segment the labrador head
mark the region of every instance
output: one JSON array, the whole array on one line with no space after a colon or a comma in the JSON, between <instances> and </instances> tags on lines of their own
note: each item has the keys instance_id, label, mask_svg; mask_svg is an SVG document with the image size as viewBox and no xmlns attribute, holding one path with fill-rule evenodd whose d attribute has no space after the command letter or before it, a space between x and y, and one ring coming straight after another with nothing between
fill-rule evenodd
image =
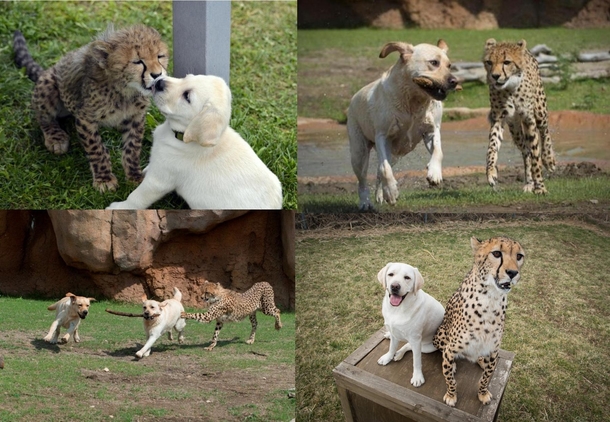
<instances>
[{"instance_id":1,"label":"labrador head","mask_svg":"<svg viewBox=\"0 0 610 422\"><path fill-rule=\"evenodd\" d=\"M422 287L424 282L423 278L418 269L407 264L401 263L388 263L385 267L380 270L378 274L378 281L383 285L389 296L391 306L399 306L407 295L411 293L416 294Z\"/></svg>"},{"instance_id":2,"label":"labrador head","mask_svg":"<svg viewBox=\"0 0 610 422\"><path fill-rule=\"evenodd\" d=\"M145 294L142 296L143 308L143 316L145 320L153 320L157 317L161 315L162 310L167 304L167 302L160 302L153 300L148 300Z\"/></svg>"},{"instance_id":3,"label":"labrador head","mask_svg":"<svg viewBox=\"0 0 610 422\"><path fill-rule=\"evenodd\" d=\"M451 64L447 55L448 47L445 41L440 39L436 46L429 44L422 43L415 46L402 42L395 42L387 43L383 48L379 57L384 58L393 52L397 52L401 55L396 64L400 72L400 76L405 83L409 84L413 83L429 95L436 100L444 100L447 96L449 91L461 89L455 76L451 74Z\"/></svg>"},{"instance_id":4,"label":"labrador head","mask_svg":"<svg viewBox=\"0 0 610 422\"><path fill-rule=\"evenodd\" d=\"M85 297L81 296L77 296L71 293L67 293L66 296L70 298L70 306L78 315L81 319L85 319L89 312L90 302L97 300L94 298Z\"/></svg>"},{"instance_id":5,"label":"labrador head","mask_svg":"<svg viewBox=\"0 0 610 422\"><path fill-rule=\"evenodd\" d=\"M166 117L172 130L184 133L183 138L184 143L196 142L203 146L208 147L216 145L229 124L231 113L231 91L223 79L215 76L207 75L188 75L184 78L177 78L167 77L159 79L155 84L153 99L158 108Z\"/></svg>"}]
</instances>

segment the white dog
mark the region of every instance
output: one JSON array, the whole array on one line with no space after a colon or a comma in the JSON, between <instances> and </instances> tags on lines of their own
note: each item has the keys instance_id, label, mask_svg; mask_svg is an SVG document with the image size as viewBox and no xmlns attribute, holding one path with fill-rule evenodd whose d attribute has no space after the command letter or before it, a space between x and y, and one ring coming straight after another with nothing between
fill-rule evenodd
<instances>
[{"instance_id":1,"label":"white dog","mask_svg":"<svg viewBox=\"0 0 610 422\"><path fill-rule=\"evenodd\" d=\"M387 43L379 54L382 59L396 50L400 55L398 61L377 80L364 87L353 96L347 114L347 127L350 144L351 162L359 183L360 210L368 210L373 208L370 202L367 179L370 151L372 147L376 148L379 163L376 192L376 200L381 204L384 200L394 206L399 194L391 166L401 157L412 151L422 139L431 156L428 166L427 180L432 186L442 182L442 157L440 129L442 114L442 102L450 90L461 89L456 78L450 72L450 63L447 56L448 46L443 40L439 40L438 46L427 44L412 45L400 42Z\"/></svg>"},{"instance_id":2,"label":"white dog","mask_svg":"<svg viewBox=\"0 0 610 422\"><path fill-rule=\"evenodd\" d=\"M145 209L162 197L174 190L194 209L282 209L282 189L280 181L264 164L245 140L229 126L231 111L231 92L223 79L215 76L188 75L182 79L167 77L158 80L155 85L153 98L158 108L168 119L154 130L150 162L145 171L144 181L129 195L126 201L111 204L108 209Z\"/></svg>"},{"instance_id":3,"label":"white dog","mask_svg":"<svg viewBox=\"0 0 610 422\"><path fill-rule=\"evenodd\" d=\"M410 383L417 388L426 382L422 372L421 361L421 353L430 353L438 350L431 344L437 329L443 321L444 309L440 303L421 289L424 281L418 269L407 264L399 263L388 263L378 274L378 279L386 291L383 301L382 310L385 326L388 331L390 342L389 351L378 360L378 364L387 365L391 360L400 361L408 350L413 350L413 375ZM400 341L408 342L398 351L398 345Z\"/></svg>"},{"instance_id":4,"label":"white dog","mask_svg":"<svg viewBox=\"0 0 610 422\"><path fill-rule=\"evenodd\" d=\"M78 328L82 319L85 319L89 312L90 302L96 299L81 296L77 296L71 293L67 293L65 297L47 308L50 311L55 310L56 314L54 322L53 322L47 335L44 340L55 345L58 341L61 327L67 328L67 332L62 338L60 343L67 343L71 335L76 343L80 342Z\"/></svg>"},{"instance_id":5,"label":"white dog","mask_svg":"<svg viewBox=\"0 0 610 422\"><path fill-rule=\"evenodd\" d=\"M147 340L145 344L135 355L139 358L149 356L153 344L166 332L168 333L168 339L173 341L172 328L178 332L178 340L181 345L184 340L183 331L187 322L180 316L184 309L181 303L182 294L175 286L173 289L174 294L173 298L164 301L160 303L154 300L147 300L146 294L142 296L144 321L144 328L147 336Z\"/></svg>"}]
</instances>

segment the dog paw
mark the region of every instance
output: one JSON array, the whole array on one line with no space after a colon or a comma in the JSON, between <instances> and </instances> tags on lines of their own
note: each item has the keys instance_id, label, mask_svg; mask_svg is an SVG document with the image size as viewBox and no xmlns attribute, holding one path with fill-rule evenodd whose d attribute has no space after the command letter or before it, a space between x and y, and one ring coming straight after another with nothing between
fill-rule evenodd
<instances>
[{"instance_id":1,"label":"dog paw","mask_svg":"<svg viewBox=\"0 0 610 422\"><path fill-rule=\"evenodd\" d=\"M430 186L436 186L441 184L442 180L442 169L439 165L433 164L429 164L428 167L427 180Z\"/></svg>"},{"instance_id":2,"label":"dog paw","mask_svg":"<svg viewBox=\"0 0 610 422\"><path fill-rule=\"evenodd\" d=\"M455 405L457 402L457 395L451 395L450 393L446 393L443 398L444 402L449 406L451 407L455 407Z\"/></svg>"},{"instance_id":3,"label":"dog paw","mask_svg":"<svg viewBox=\"0 0 610 422\"><path fill-rule=\"evenodd\" d=\"M493 396L492 395L487 389L484 393L478 393L478 397L482 404L485 405L489 404L490 403Z\"/></svg>"},{"instance_id":4,"label":"dog paw","mask_svg":"<svg viewBox=\"0 0 610 422\"><path fill-rule=\"evenodd\" d=\"M425 379L422 373L418 374L414 374L410 381L413 386L415 387L419 387L425 383Z\"/></svg>"},{"instance_id":5,"label":"dog paw","mask_svg":"<svg viewBox=\"0 0 610 422\"><path fill-rule=\"evenodd\" d=\"M384 366L391 362L393 358L393 355L389 352L385 354L378 359L377 363Z\"/></svg>"}]
</instances>

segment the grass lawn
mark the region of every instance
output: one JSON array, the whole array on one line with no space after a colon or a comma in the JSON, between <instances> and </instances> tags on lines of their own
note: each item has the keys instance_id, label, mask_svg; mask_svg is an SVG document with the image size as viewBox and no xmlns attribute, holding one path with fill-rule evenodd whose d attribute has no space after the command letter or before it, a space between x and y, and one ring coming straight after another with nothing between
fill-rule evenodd
<instances>
[{"instance_id":1,"label":"grass lawn","mask_svg":"<svg viewBox=\"0 0 610 422\"><path fill-rule=\"evenodd\" d=\"M296 364L298 389L297 416L299 421L340 421L344 419L331 370L383 326L381 307L383 290L376 279L377 272L389 261L407 262L419 268L425 280L424 290L444 304L458 287L472 265L469 237L489 238L498 235L507 235L521 242L526 254L521 281L509 294L505 330L501 347L516 354L498 419L505 422L544 421L606 421L608 416L607 405L610 400L610 365L607 346L610 342L610 306L607 299L610 291L605 269L610 263L610 232L578 221L549 221L481 219L477 222L442 222L422 225L413 220L400 221L386 214L379 214L374 224L356 216L349 222L345 217L331 218L319 229L298 231L296 244L298 315Z\"/></svg>"},{"instance_id":2,"label":"grass lawn","mask_svg":"<svg viewBox=\"0 0 610 422\"><path fill-rule=\"evenodd\" d=\"M124 200L137 185L126 180L120 162L120 134L113 129L103 130L101 134L110 152L114 172L120 183L117 192L102 194L94 190L88 163L71 122L67 124L72 140L69 152L62 156L55 156L46 150L41 132L30 109L31 95L34 85L13 63L12 32L19 28L24 34L33 57L45 68L52 66L67 52L88 43L112 21L117 28L140 22L156 28L172 50L172 3L164 1L148 2L3 2L0 6L0 128L0 177L3 181L0 193L0 209L103 209L113 201ZM232 2L231 21L231 86L233 97L231 126L243 136L282 183L284 194L284 208L296 208L296 2ZM150 109L143 146L142 165L146 165L152 140L151 130L164 119L154 106ZM185 202L175 195L157 202L153 208L186 208Z\"/></svg>"},{"instance_id":3,"label":"grass lawn","mask_svg":"<svg viewBox=\"0 0 610 422\"><path fill-rule=\"evenodd\" d=\"M397 55L393 54L382 60L377 57L384 44L391 41L405 41L413 44L434 43L441 37L449 44L449 56L452 61L481 61L485 41L492 37L498 40L513 40L526 39L528 46L544 43L550 47L556 55L572 55L584 49L601 49L607 51L610 47L610 29L569 30L564 28L475 30L456 30L452 29L432 30L410 28L403 30L354 29L350 30L298 30L298 115L306 117L331 118L340 121L345 121L345 112L352 96L363 86L376 79L397 60ZM549 110L584 110L600 113L610 113L610 102L608 98L608 80L594 80L574 81L546 86ZM478 83L465 83L463 91L451 94L445 102L445 107L489 107L488 90L485 85Z\"/></svg>"},{"instance_id":4,"label":"grass lawn","mask_svg":"<svg viewBox=\"0 0 610 422\"><path fill-rule=\"evenodd\" d=\"M136 361L135 352L144 345L145 336L140 318L126 318L103 312L106 308L127 312L140 312L140 305L102 301L92 303L89 316L80 325L81 342L62 345L51 345L43 341L56 313L46 310L53 301L0 297L0 319L2 326L0 341L0 355L4 358L5 366L0 375L0 421L61 420L105 421L168 420L286 421L294 418L295 400L287 395L294 386L294 363L295 313L282 313L283 329L275 331L273 318L259 313L256 341L253 345L244 344L250 333L250 320L226 324L220 334L218 345L212 352L204 350L212 338L215 323L205 324L187 320L185 344L169 341L165 335L156 342L149 357Z\"/></svg>"}]
</instances>

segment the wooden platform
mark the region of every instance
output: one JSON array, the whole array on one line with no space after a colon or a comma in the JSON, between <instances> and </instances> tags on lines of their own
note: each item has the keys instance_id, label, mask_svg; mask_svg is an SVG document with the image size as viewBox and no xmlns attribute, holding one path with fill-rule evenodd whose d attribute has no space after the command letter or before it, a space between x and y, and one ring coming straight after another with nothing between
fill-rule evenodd
<instances>
[{"instance_id":1,"label":"wooden platform","mask_svg":"<svg viewBox=\"0 0 610 422\"><path fill-rule=\"evenodd\" d=\"M389 350L389 340L384 339L384 332L382 328L346 359L335 368L333 372L341 400L343 410L347 421L368 422L413 421L453 421L457 422L472 421L494 421L497 417L500 404L511 369L514 353L500 350L500 358L489 385L489 389L493 396L491 403L485 406L480 403L477 396L478 382L483 371L477 364L464 360L458 360L456 377L458 401L455 408L447 406L442 400L446 390L446 383L441 369L442 363L442 353L422 354L422 369L426 382L417 388L410 384L413 368L412 352L407 352L400 362L391 362L385 366L378 365L377 360Z\"/></svg>"}]
</instances>

